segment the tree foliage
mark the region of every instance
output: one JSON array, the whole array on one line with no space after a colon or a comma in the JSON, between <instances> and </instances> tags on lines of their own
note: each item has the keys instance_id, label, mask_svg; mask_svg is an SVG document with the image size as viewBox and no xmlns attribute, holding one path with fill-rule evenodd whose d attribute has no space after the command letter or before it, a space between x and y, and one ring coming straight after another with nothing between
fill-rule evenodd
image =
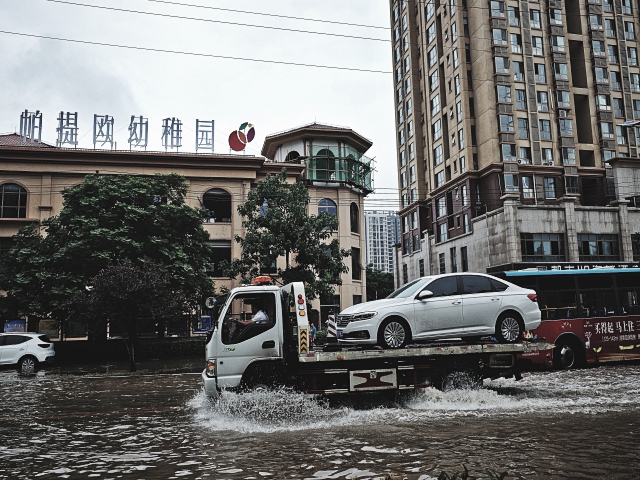
<instances>
[{"instance_id":1,"label":"tree foliage","mask_svg":"<svg viewBox=\"0 0 640 480\"><path fill-rule=\"evenodd\" d=\"M69 301L103 270L116 265L127 264L140 266L150 262L156 264L168 278L171 289L184 293L186 307L192 308L213 292L213 284L204 271L204 266L211 256L207 233L202 226L203 212L190 207L184 202L188 189L184 178L176 174L148 177L115 175L88 175L82 184L62 191L64 205L59 215L43 221L41 227L47 235L42 235L35 226L22 228L14 238L15 242L11 250L0 258L0 289L7 292L6 297L0 299L4 316L31 315L65 318Z\"/></svg>"},{"instance_id":2,"label":"tree foliage","mask_svg":"<svg viewBox=\"0 0 640 480\"><path fill-rule=\"evenodd\" d=\"M340 248L339 241L333 234L338 230L338 221L335 215L325 212L315 215L308 215L307 210L310 200L306 186L301 183L286 184L286 169L277 175L269 175L250 191L246 202L238 207L238 211L245 219L242 224L246 231L244 238L236 235L235 239L242 247L241 258L233 260L227 268L227 272L232 278L240 277L244 282L248 282L260 274L265 268L274 264L279 257L285 257L285 268L278 267L277 272L283 284L298 281L305 282L310 299L326 295L333 295L334 286L341 284L340 274L348 271L342 259L349 256L351 252Z\"/></svg>"},{"instance_id":3,"label":"tree foliage","mask_svg":"<svg viewBox=\"0 0 640 480\"><path fill-rule=\"evenodd\" d=\"M373 264L368 264L366 270L366 280L367 278L366 293L367 301L370 301L385 298L394 291L394 276L392 273L384 272L378 269L373 268Z\"/></svg>"},{"instance_id":4,"label":"tree foliage","mask_svg":"<svg viewBox=\"0 0 640 480\"><path fill-rule=\"evenodd\" d=\"M96 276L89 280L90 288L77 292L68 304L76 319L87 321L95 330L105 330L109 323L111 334L118 333L126 334L131 367L131 371L135 371L135 349L138 333L141 329L153 327L158 320L180 315L185 311L187 302L184 292L172 289L172 279L162 267L151 262L138 265L127 264L110 266L100 271Z\"/></svg>"}]
</instances>

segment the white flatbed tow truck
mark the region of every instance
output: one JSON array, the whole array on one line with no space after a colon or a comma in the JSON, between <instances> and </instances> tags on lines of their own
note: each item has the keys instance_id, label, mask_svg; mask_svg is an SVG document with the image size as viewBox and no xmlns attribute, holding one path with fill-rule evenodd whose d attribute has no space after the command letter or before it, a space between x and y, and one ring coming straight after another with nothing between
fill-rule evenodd
<instances>
[{"instance_id":1,"label":"white flatbed tow truck","mask_svg":"<svg viewBox=\"0 0 640 480\"><path fill-rule=\"evenodd\" d=\"M227 295L216 298L213 305L212 326L205 349L206 365L202 375L205 394L216 397L223 390L235 390L250 389L259 386L288 386L305 393L318 394L370 392L381 390L411 390L433 386L439 387L446 376L453 372L466 371L479 378L520 377L520 354L549 350L549 361L553 344L534 343L500 344L496 343L478 344L447 343L411 345L401 349L364 349L357 347L333 348L329 351L309 347L309 323L304 283L296 282L283 287L254 285L235 288Z\"/></svg>"}]
</instances>

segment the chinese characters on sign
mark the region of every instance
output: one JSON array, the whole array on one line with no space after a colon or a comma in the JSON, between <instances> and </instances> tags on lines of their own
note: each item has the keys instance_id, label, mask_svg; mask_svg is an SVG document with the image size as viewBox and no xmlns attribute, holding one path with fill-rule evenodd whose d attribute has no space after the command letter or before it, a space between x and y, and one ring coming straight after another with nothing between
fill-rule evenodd
<instances>
[{"instance_id":1,"label":"chinese characters on sign","mask_svg":"<svg viewBox=\"0 0 640 480\"><path fill-rule=\"evenodd\" d=\"M212 154L214 150L214 128L215 123L214 120L208 121L203 121L196 118L196 153L199 150L209 150Z\"/></svg>"},{"instance_id":2,"label":"chinese characters on sign","mask_svg":"<svg viewBox=\"0 0 640 480\"><path fill-rule=\"evenodd\" d=\"M60 112L57 120L56 139L56 147L78 148L79 139L78 112ZM20 144L42 144L42 114L38 109L34 112L25 109L20 115ZM114 124L114 116L94 114L93 127L93 148L108 145L108 149L115 150L116 146ZM147 149L148 145L149 123L148 118L132 115L128 127L129 135L128 142L130 150L137 149ZM182 133L183 122L175 117L166 117L162 123L162 145L165 150L182 148ZM203 150L210 154L214 152L215 120L204 120L196 119L196 152ZM255 133L253 126L245 122L233 135L236 142L235 149L239 151L243 150L246 144L254 139Z\"/></svg>"},{"instance_id":3,"label":"chinese characters on sign","mask_svg":"<svg viewBox=\"0 0 640 480\"><path fill-rule=\"evenodd\" d=\"M33 143L41 144L42 114L40 111L32 112L25 110L20 117L20 144Z\"/></svg>"},{"instance_id":4,"label":"chinese characters on sign","mask_svg":"<svg viewBox=\"0 0 640 480\"><path fill-rule=\"evenodd\" d=\"M113 132L114 122L114 118L108 115L98 115L94 114L93 137L94 150L97 142L102 141L102 147L108 142L112 150L114 146Z\"/></svg>"},{"instance_id":5,"label":"chinese characters on sign","mask_svg":"<svg viewBox=\"0 0 640 480\"><path fill-rule=\"evenodd\" d=\"M603 342L619 342L628 341L635 342L638 338L637 332L640 331L640 321L636 320L617 320L611 321L604 320L600 321L585 322L585 336L588 340L589 344Z\"/></svg>"},{"instance_id":6,"label":"chinese characters on sign","mask_svg":"<svg viewBox=\"0 0 640 480\"><path fill-rule=\"evenodd\" d=\"M148 143L148 119L141 116L137 117L132 115L129 127L128 126L129 134L129 138L128 142L130 146L130 150L134 148L143 148L146 150Z\"/></svg>"},{"instance_id":7,"label":"chinese characters on sign","mask_svg":"<svg viewBox=\"0 0 640 480\"><path fill-rule=\"evenodd\" d=\"M163 126L162 143L166 151L169 148L178 150L182 145L181 143L182 139L182 122L178 119L174 117L163 119Z\"/></svg>"},{"instance_id":8,"label":"chinese characters on sign","mask_svg":"<svg viewBox=\"0 0 640 480\"><path fill-rule=\"evenodd\" d=\"M65 113L61 111L58 118L58 126L56 130L58 135L57 137L56 146L60 147L64 145L70 145L77 149L78 139L78 126L77 122L78 116L77 112L73 113L69 112Z\"/></svg>"}]
</instances>

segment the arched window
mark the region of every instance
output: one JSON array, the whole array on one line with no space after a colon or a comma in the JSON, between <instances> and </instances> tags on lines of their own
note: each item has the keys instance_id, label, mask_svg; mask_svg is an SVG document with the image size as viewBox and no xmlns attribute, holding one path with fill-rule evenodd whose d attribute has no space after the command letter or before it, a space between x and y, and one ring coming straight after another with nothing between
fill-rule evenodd
<instances>
[{"instance_id":1,"label":"arched window","mask_svg":"<svg viewBox=\"0 0 640 480\"><path fill-rule=\"evenodd\" d=\"M318 205L318 213L326 212L335 215L337 215L337 208L336 203L329 199L324 198L320 201Z\"/></svg>"},{"instance_id":2,"label":"arched window","mask_svg":"<svg viewBox=\"0 0 640 480\"><path fill-rule=\"evenodd\" d=\"M208 222L215 222L230 223L231 219L232 207L231 194L222 189L215 188L207 191L203 196L203 205L209 212Z\"/></svg>"},{"instance_id":3,"label":"arched window","mask_svg":"<svg viewBox=\"0 0 640 480\"><path fill-rule=\"evenodd\" d=\"M22 187L16 184L7 183L7 184L0 185L0 218L26 218L27 191Z\"/></svg>"},{"instance_id":4,"label":"arched window","mask_svg":"<svg viewBox=\"0 0 640 480\"><path fill-rule=\"evenodd\" d=\"M330 150L325 148L318 151L315 156L315 160L316 180L335 180L335 154Z\"/></svg>"},{"instance_id":5,"label":"arched window","mask_svg":"<svg viewBox=\"0 0 640 480\"><path fill-rule=\"evenodd\" d=\"M285 162L292 162L299 158L300 156L299 152L298 152L294 150L288 153L285 158Z\"/></svg>"},{"instance_id":6,"label":"arched window","mask_svg":"<svg viewBox=\"0 0 640 480\"><path fill-rule=\"evenodd\" d=\"M351 203L350 208L350 218L351 232L354 233L359 233L359 209L357 204L355 203Z\"/></svg>"}]
</instances>

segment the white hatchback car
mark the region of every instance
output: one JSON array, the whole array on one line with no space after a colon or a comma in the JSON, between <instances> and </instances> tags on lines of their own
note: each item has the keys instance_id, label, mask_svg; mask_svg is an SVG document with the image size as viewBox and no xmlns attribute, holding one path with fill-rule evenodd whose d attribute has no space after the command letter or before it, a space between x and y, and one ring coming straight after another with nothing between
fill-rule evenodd
<instances>
[{"instance_id":1,"label":"white hatchback car","mask_svg":"<svg viewBox=\"0 0 640 480\"><path fill-rule=\"evenodd\" d=\"M46 335L24 332L26 333L0 333L0 365L17 365L19 370L25 373L36 371L40 363L52 363L55 357L55 353L53 344Z\"/></svg>"},{"instance_id":2,"label":"white hatchback car","mask_svg":"<svg viewBox=\"0 0 640 480\"><path fill-rule=\"evenodd\" d=\"M495 336L500 343L514 343L522 339L522 332L537 328L541 321L541 313L538 306L536 292L484 274L464 272L423 277L403 286L384 299L358 304L343 310L336 318L339 342L353 344L377 344L385 348L400 348L412 341L432 340L450 338L465 338L474 342L485 336Z\"/></svg>"}]
</instances>

